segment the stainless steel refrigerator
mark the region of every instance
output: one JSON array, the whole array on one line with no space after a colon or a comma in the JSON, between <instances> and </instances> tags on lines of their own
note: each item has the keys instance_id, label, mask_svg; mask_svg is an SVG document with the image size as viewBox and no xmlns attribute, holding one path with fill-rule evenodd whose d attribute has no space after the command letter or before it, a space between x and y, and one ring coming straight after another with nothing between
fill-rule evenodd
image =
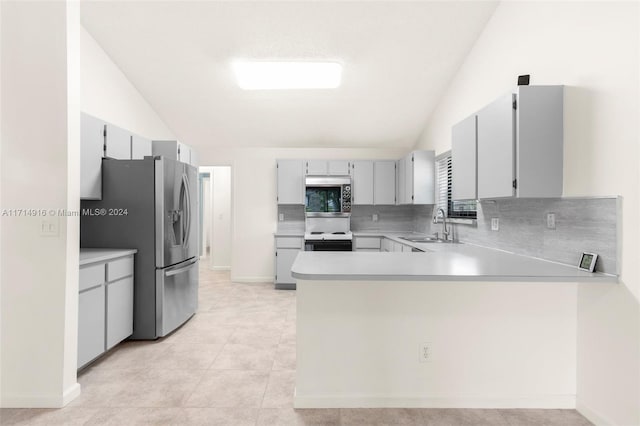
<instances>
[{"instance_id":1,"label":"stainless steel refrigerator","mask_svg":"<svg viewBox=\"0 0 640 426\"><path fill-rule=\"evenodd\" d=\"M116 160L104 159L102 163L102 200L82 201L81 230L81 247L126 248L136 248L134 280L134 310L133 339L154 339L167 335L189 319L196 312L198 301L198 226L197 169L187 164L161 157L147 157L142 160Z\"/></svg>"}]
</instances>

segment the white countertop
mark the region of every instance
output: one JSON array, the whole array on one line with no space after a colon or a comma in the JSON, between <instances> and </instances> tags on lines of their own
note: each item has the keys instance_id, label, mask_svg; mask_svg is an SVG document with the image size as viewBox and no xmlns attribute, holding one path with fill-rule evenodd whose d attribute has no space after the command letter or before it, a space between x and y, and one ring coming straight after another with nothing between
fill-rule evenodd
<instances>
[{"instance_id":1,"label":"white countertop","mask_svg":"<svg viewBox=\"0 0 640 426\"><path fill-rule=\"evenodd\" d=\"M360 232L354 236L383 236L425 250L425 253L375 252L299 252L291 270L294 278L309 280L354 280L417 281L491 281L552 282L617 282L617 276L583 271L576 267L466 244L436 243L413 243L397 238L408 233Z\"/></svg>"},{"instance_id":2,"label":"white countertop","mask_svg":"<svg viewBox=\"0 0 640 426\"><path fill-rule=\"evenodd\" d=\"M80 266L93 263L105 261L137 253L137 249L118 249L96 248L80 248L79 261Z\"/></svg>"},{"instance_id":3,"label":"white countertop","mask_svg":"<svg viewBox=\"0 0 640 426\"><path fill-rule=\"evenodd\" d=\"M300 230L287 230L277 231L274 233L275 237L304 237L305 231L304 229Z\"/></svg>"}]
</instances>

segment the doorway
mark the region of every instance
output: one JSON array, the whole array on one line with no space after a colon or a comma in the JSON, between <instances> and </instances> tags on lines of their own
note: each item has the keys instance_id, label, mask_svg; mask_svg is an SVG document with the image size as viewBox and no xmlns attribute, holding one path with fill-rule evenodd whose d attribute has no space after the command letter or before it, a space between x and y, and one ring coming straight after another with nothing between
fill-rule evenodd
<instances>
[{"instance_id":1,"label":"doorway","mask_svg":"<svg viewBox=\"0 0 640 426\"><path fill-rule=\"evenodd\" d=\"M231 261L231 166L204 166L199 168L200 194L200 257L209 268L215 270L230 270Z\"/></svg>"}]
</instances>

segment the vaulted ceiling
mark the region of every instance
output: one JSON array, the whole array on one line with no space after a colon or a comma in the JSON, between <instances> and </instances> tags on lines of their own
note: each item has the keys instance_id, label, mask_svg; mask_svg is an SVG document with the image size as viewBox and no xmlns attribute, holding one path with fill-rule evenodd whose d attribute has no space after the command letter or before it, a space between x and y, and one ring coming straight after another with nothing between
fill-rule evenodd
<instances>
[{"instance_id":1,"label":"vaulted ceiling","mask_svg":"<svg viewBox=\"0 0 640 426\"><path fill-rule=\"evenodd\" d=\"M126 75L181 141L194 146L290 147L411 147L420 135L428 117L494 11L497 2L469 1L400 2L392 1L369 2L297 1L280 2L208 1L102 1L81 3L82 24ZM244 91L237 86L230 64L236 59L334 61L343 63L343 82L337 90Z\"/></svg>"}]
</instances>

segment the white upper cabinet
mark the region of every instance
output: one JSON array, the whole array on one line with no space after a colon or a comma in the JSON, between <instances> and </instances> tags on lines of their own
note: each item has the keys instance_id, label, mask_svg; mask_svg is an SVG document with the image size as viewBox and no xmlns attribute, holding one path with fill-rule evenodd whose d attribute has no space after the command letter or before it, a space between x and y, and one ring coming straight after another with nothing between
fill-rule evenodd
<instances>
[{"instance_id":1,"label":"white upper cabinet","mask_svg":"<svg viewBox=\"0 0 640 426\"><path fill-rule=\"evenodd\" d=\"M435 155L434 151L415 151L398 161L397 168L398 186L397 184L398 204L434 204L435 200Z\"/></svg>"},{"instance_id":2,"label":"white upper cabinet","mask_svg":"<svg viewBox=\"0 0 640 426\"><path fill-rule=\"evenodd\" d=\"M152 151L154 156L161 156L188 164L196 167L198 166L195 154L189 146L175 140L171 141L152 141Z\"/></svg>"},{"instance_id":3,"label":"white upper cabinet","mask_svg":"<svg viewBox=\"0 0 640 426\"><path fill-rule=\"evenodd\" d=\"M373 203L376 205L392 205L396 204L396 161L383 160L385 161L374 161L374 192Z\"/></svg>"},{"instance_id":4,"label":"white upper cabinet","mask_svg":"<svg viewBox=\"0 0 640 426\"><path fill-rule=\"evenodd\" d=\"M374 161L355 161L351 162L352 172L352 205L374 205Z\"/></svg>"},{"instance_id":5,"label":"white upper cabinet","mask_svg":"<svg viewBox=\"0 0 640 426\"><path fill-rule=\"evenodd\" d=\"M126 130L108 123L106 124L105 139L105 157L115 159L131 159L131 139L132 133Z\"/></svg>"},{"instance_id":6,"label":"white upper cabinet","mask_svg":"<svg viewBox=\"0 0 640 426\"><path fill-rule=\"evenodd\" d=\"M80 151L81 155L80 178L80 195L81 199L99 200L102 196L101 171L101 164L104 151L104 142L105 122L95 117L82 113L81 116L81 142Z\"/></svg>"},{"instance_id":7,"label":"white upper cabinet","mask_svg":"<svg viewBox=\"0 0 640 426\"><path fill-rule=\"evenodd\" d=\"M325 176L329 175L336 176L345 176L350 174L351 164L349 160L305 160L305 174L315 176Z\"/></svg>"},{"instance_id":8,"label":"white upper cabinet","mask_svg":"<svg viewBox=\"0 0 640 426\"><path fill-rule=\"evenodd\" d=\"M351 164L350 161L344 160L329 160L328 163L328 174L334 176L344 176L350 174L350 168Z\"/></svg>"},{"instance_id":9,"label":"white upper cabinet","mask_svg":"<svg viewBox=\"0 0 640 426\"><path fill-rule=\"evenodd\" d=\"M563 86L519 86L515 93L504 96L491 103L477 113L477 196L481 199L499 198L516 196L533 198L556 197L562 196L563 172ZM457 170L454 163L454 175Z\"/></svg>"},{"instance_id":10,"label":"white upper cabinet","mask_svg":"<svg viewBox=\"0 0 640 426\"><path fill-rule=\"evenodd\" d=\"M142 137L135 134L131 136L131 159L142 159L146 156L152 156L152 144L151 140Z\"/></svg>"},{"instance_id":11,"label":"white upper cabinet","mask_svg":"<svg viewBox=\"0 0 640 426\"><path fill-rule=\"evenodd\" d=\"M320 175L318 176L328 175L328 160L306 160L305 165L305 173L308 175Z\"/></svg>"},{"instance_id":12,"label":"white upper cabinet","mask_svg":"<svg viewBox=\"0 0 640 426\"><path fill-rule=\"evenodd\" d=\"M476 115L474 114L452 127L452 151L451 149L453 175L452 173L452 200L475 200L477 197L477 176L476 159L477 155L476 124Z\"/></svg>"},{"instance_id":13,"label":"white upper cabinet","mask_svg":"<svg viewBox=\"0 0 640 426\"><path fill-rule=\"evenodd\" d=\"M302 160L277 160L277 204L295 204L304 205L304 165Z\"/></svg>"}]
</instances>

